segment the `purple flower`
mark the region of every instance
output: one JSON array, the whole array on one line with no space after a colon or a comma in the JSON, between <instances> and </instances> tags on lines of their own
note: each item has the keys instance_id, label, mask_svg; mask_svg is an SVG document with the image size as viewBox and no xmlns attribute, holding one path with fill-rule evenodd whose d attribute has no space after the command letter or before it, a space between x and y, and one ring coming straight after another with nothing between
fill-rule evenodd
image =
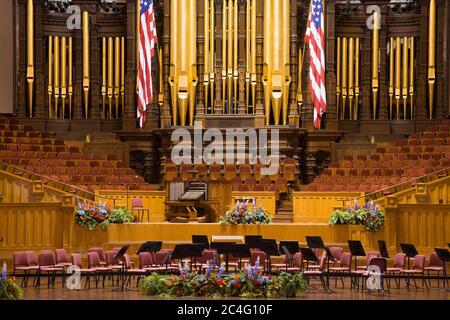
<instances>
[{"instance_id":1,"label":"purple flower","mask_svg":"<svg viewBox=\"0 0 450 320\"><path fill-rule=\"evenodd\" d=\"M2 280L6 280L7 276L7 266L5 262L4 262L1 274L1 278Z\"/></svg>"}]
</instances>

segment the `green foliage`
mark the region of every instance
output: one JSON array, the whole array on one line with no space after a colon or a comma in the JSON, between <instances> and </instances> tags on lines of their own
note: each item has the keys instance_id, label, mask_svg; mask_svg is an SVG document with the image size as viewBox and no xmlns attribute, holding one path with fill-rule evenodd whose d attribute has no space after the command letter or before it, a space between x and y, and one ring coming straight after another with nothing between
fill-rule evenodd
<instances>
[{"instance_id":1,"label":"green foliage","mask_svg":"<svg viewBox=\"0 0 450 320\"><path fill-rule=\"evenodd\" d=\"M366 230L371 232L375 232L379 230L384 224L385 220L385 216L384 212L379 209L373 202L367 203L360 207L356 202L353 207L348 206L346 210L335 210L333 211L329 220L329 224L355 224L364 226Z\"/></svg>"},{"instance_id":2,"label":"green foliage","mask_svg":"<svg viewBox=\"0 0 450 320\"><path fill-rule=\"evenodd\" d=\"M133 215L127 208L123 207L117 207L113 209L112 209L108 219L110 223L118 224L131 223L135 220Z\"/></svg>"},{"instance_id":3,"label":"green foliage","mask_svg":"<svg viewBox=\"0 0 450 320\"><path fill-rule=\"evenodd\" d=\"M295 297L297 294L297 290L303 293L307 291L308 285L305 279L301 273L286 273L284 272L280 274L278 279L281 283L280 288L281 296L286 297Z\"/></svg>"},{"instance_id":4,"label":"green foliage","mask_svg":"<svg viewBox=\"0 0 450 320\"><path fill-rule=\"evenodd\" d=\"M75 223L81 226L87 226L88 230L91 231L95 229L98 225L103 231L107 229L111 223L116 224L131 223L134 219L133 215L127 209L123 207L116 207L111 210L106 203L99 202L98 204L93 203L89 203L85 202L79 202L75 211Z\"/></svg>"},{"instance_id":5,"label":"green foliage","mask_svg":"<svg viewBox=\"0 0 450 320\"><path fill-rule=\"evenodd\" d=\"M165 292L167 292L166 278L159 274L155 273L154 273L149 276L144 278L143 282L141 283L141 287L143 291L144 294L151 296L155 296L160 295Z\"/></svg>"}]
</instances>

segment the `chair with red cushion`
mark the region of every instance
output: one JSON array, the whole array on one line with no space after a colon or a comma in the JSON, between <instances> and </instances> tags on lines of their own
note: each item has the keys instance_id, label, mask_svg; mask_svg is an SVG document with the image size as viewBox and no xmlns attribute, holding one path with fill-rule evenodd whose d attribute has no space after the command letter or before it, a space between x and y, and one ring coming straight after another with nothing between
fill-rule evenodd
<instances>
[{"instance_id":1,"label":"chair with red cushion","mask_svg":"<svg viewBox=\"0 0 450 320\"><path fill-rule=\"evenodd\" d=\"M351 272L352 258L352 254L348 252L343 252L345 253L342 253L339 267L331 267L329 268L329 272L331 276L334 276L335 280L335 286L337 286L337 278L339 277L341 281L343 287L345 286L343 277L350 274Z\"/></svg>"},{"instance_id":2,"label":"chair with red cushion","mask_svg":"<svg viewBox=\"0 0 450 320\"><path fill-rule=\"evenodd\" d=\"M132 210L131 208L132 213L135 212L137 212L138 217L138 221L142 222L144 218L144 214L146 213L147 215L147 219L148 223L150 221L149 217L150 211L149 209L144 207L143 200L142 198L132 198Z\"/></svg>"},{"instance_id":3,"label":"chair with red cushion","mask_svg":"<svg viewBox=\"0 0 450 320\"><path fill-rule=\"evenodd\" d=\"M315 269L314 270L308 269L303 271L303 275L304 275L308 283L309 283L311 278L319 278L321 283L324 290L324 292L329 292L329 289L327 284L326 275L326 266L327 254L325 250L322 255L319 259L319 263Z\"/></svg>"},{"instance_id":4,"label":"chair with red cushion","mask_svg":"<svg viewBox=\"0 0 450 320\"><path fill-rule=\"evenodd\" d=\"M28 279L32 272L38 273L39 267L35 265L30 265L28 261L27 253L25 252L15 252L13 255L13 272L16 276L18 274L17 271L23 271L23 276L21 286L23 287L27 287L28 283Z\"/></svg>"},{"instance_id":5,"label":"chair with red cushion","mask_svg":"<svg viewBox=\"0 0 450 320\"><path fill-rule=\"evenodd\" d=\"M140 252L139 255L139 268L142 269L146 269L149 273L158 272L162 272L166 270L166 268L162 266L157 266L154 260L153 259L153 255L149 252Z\"/></svg>"},{"instance_id":6,"label":"chair with red cushion","mask_svg":"<svg viewBox=\"0 0 450 320\"><path fill-rule=\"evenodd\" d=\"M112 270L110 267L106 267L105 265L101 263L100 257L97 251L91 251L89 252L88 253L88 269L93 269L95 272L95 276L96 288L98 288L98 283L100 279L101 275L103 279L102 284L103 289L104 287L106 276L110 274Z\"/></svg>"},{"instance_id":7,"label":"chair with red cushion","mask_svg":"<svg viewBox=\"0 0 450 320\"><path fill-rule=\"evenodd\" d=\"M91 252L97 252L98 255L100 260L100 265L104 266L105 264L106 266L106 261L105 252L103 248L93 247L95 248L92 248L88 249L88 253Z\"/></svg>"},{"instance_id":8,"label":"chair with red cushion","mask_svg":"<svg viewBox=\"0 0 450 320\"><path fill-rule=\"evenodd\" d=\"M89 290L90 288L90 278L92 274L95 278L95 269L87 269L83 268L81 259L81 255L78 253L72 253L72 264L77 267L78 267L78 270L76 271L80 272L81 277L82 276L84 275L86 276L85 289L87 286Z\"/></svg>"},{"instance_id":9,"label":"chair with red cushion","mask_svg":"<svg viewBox=\"0 0 450 320\"><path fill-rule=\"evenodd\" d=\"M67 252L64 248L60 249L55 249L56 262L56 266L59 267L67 268L69 266L73 264L69 261L69 260Z\"/></svg>"},{"instance_id":10,"label":"chair with red cushion","mask_svg":"<svg viewBox=\"0 0 450 320\"><path fill-rule=\"evenodd\" d=\"M37 282L37 286L40 286L41 275L47 274L48 279L47 284L50 289L50 286L54 287L56 276L59 272L63 278L62 285L64 287L64 269L61 267L57 267L56 264L55 254L51 251L47 250L42 250L39 254L38 258L39 266L38 277Z\"/></svg>"},{"instance_id":11,"label":"chair with red cushion","mask_svg":"<svg viewBox=\"0 0 450 320\"><path fill-rule=\"evenodd\" d=\"M428 266L424 268L424 271L427 272L428 279L430 288L431 288L431 285L430 272L437 273L438 285L438 289L440 286L440 273L443 272L445 276L444 270L445 266L444 262L440 259L436 252L434 252L430 254L429 258L429 262ZM444 276L443 281L448 281ZM447 283L443 283L444 288L446 284Z\"/></svg>"},{"instance_id":12,"label":"chair with red cushion","mask_svg":"<svg viewBox=\"0 0 450 320\"><path fill-rule=\"evenodd\" d=\"M414 258L412 269L402 269L401 274L405 276L408 291L411 285L411 279L412 279L414 283L414 287L418 288L417 284L416 283L416 277L420 276L422 279L422 286L425 286L428 290L428 285L426 280L425 279L425 274L424 270L425 266L425 256L421 255L416 255Z\"/></svg>"}]
</instances>

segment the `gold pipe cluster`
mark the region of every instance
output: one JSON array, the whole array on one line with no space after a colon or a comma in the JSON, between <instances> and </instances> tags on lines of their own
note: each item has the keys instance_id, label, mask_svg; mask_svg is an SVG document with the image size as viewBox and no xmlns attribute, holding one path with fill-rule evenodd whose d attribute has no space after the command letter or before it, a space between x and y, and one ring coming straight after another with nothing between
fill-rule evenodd
<instances>
[{"instance_id":1,"label":"gold pipe cluster","mask_svg":"<svg viewBox=\"0 0 450 320\"><path fill-rule=\"evenodd\" d=\"M69 118L71 118L72 112L73 82L73 51L72 38L70 37L49 36L48 41L48 114L50 119L64 119L66 116L66 105L69 104Z\"/></svg>"},{"instance_id":2,"label":"gold pipe cluster","mask_svg":"<svg viewBox=\"0 0 450 320\"><path fill-rule=\"evenodd\" d=\"M303 57L304 51L300 48L299 47L298 56L298 82L297 97L297 101L299 114L301 114L302 107L303 103L302 81L303 63Z\"/></svg>"},{"instance_id":3,"label":"gold pipe cluster","mask_svg":"<svg viewBox=\"0 0 450 320\"><path fill-rule=\"evenodd\" d=\"M436 77L435 76L436 45L436 0L430 0L429 15L428 45L428 75L429 95L428 93L429 101L429 118L432 119L434 110L434 89Z\"/></svg>"},{"instance_id":4,"label":"gold pipe cluster","mask_svg":"<svg viewBox=\"0 0 450 320\"><path fill-rule=\"evenodd\" d=\"M196 48L197 22L197 13L196 9L197 1L193 0L172 0L170 8L171 12L171 22L170 35L171 39L170 50L170 74L169 81L171 86L172 108L173 125L178 126L178 116L179 114L181 126L185 126L188 113L189 115L189 123L192 127L194 122L195 100L195 95L197 83L197 70L196 66L197 54Z\"/></svg>"},{"instance_id":5,"label":"gold pipe cluster","mask_svg":"<svg viewBox=\"0 0 450 320\"><path fill-rule=\"evenodd\" d=\"M357 120L359 111L359 101L360 89L359 78L360 66L359 62L360 48L360 39L358 38L337 37L337 81L336 85L337 107L338 116L342 119ZM340 103L342 98L342 104Z\"/></svg>"},{"instance_id":6,"label":"gold pipe cluster","mask_svg":"<svg viewBox=\"0 0 450 320\"><path fill-rule=\"evenodd\" d=\"M108 119L118 118L121 111L123 115L125 92L125 41L124 37L102 37L102 86L101 90L102 98L102 119ZM106 104L108 104L108 109L106 108Z\"/></svg>"},{"instance_id":7,"label":"gold pipe cluster","mask_svg":"<svg viewBox=\"0 0 450 320\"><path fill-rule=\"evenodd\" d=\"M396 113L395 118L398 120L402 119L407 121L408 117L408 99L410 100L409 107L409 118L414 119L414 37L391 37L389 43L390 56L389 79L389 89L388 89L390 100L389 115L391 120L394 118L393 111L393 104L395 99ZM403 111L400 107L403 101Z\"/></svg>"},{"instance_id":8,"label":"gold pipe cluster","mask_svg":"<svg viewBox=\"0 0 450 320\"><path fill-rule=\"evenodd\" d=\"M28 98L29 116L32 117L33 115L33 96L34 74L34 5L33 0L28 0L27 3L27 74L28 94Z\"/></svg>"},{"instance_id":9,"label":"gold pipe cluster","mask_svg":"<svg viewBox=\"0 0 450 320\"><path fill-rule=\"evenodd\" d=\"M288 106L289 100L290 70L290 0L264 0L264 63L263 78L266 125L270 125L270 117L273 112L274 125L287 125ZM280 112L282 113L280 122Z\"/></svg>"},{"instance_id":10,"label":"gold pipe cluster","mask_svg":"<svg viewBox=\"0 0 450 320\"><path fill-rule=\"evenodd\" d=\"M246 81L247 113L249 113L249 108L251 104L252 107L252 113L255 113L256 107L256 83L257 85L256 76L256 10L256 0L248 0L246 10L246 19L247 23L246 28Z\"/></svg>"}]
</instances>

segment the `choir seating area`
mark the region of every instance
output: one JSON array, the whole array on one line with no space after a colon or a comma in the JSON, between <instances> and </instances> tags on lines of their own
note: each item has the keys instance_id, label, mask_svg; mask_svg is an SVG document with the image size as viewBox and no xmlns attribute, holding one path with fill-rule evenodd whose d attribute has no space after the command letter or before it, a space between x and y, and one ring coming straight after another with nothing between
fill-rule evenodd
<instances>
[{"instance_id":1,"label":"choir seating area","mask_svg":"<svg viewBox=\"0 0 450 320\"><path fill-rule=\"evenodd\" d=\"M382 190L387 194L400 190L415 184L417 178L435 173L438 177L447 175L446 170L450 168L450 121L446 120L441 124L419 133L410 134L407 138L398 141L386 147L378 147L371 155L345 156L342 161L331 163L328 168L309 185L304 190L326 192L330 191L341 192L358 192L373 193Z\"/></svg>"},{"instance_id":2,"label":"choir seating area","mask_svg":"<svg viewBox=\"0 0 450 320\"><path fill-rule=\"evenodd\" d=\"M68 147L63 140L55 138L54 134L48 132L36 131L32 127L24 125L12 118L2 117L0 121L0 163L1 169L27 178L43 180L49 185L62 189L67 192L78 193L94 192L98 190L155 190L155 186L146 184L141 176L136 175L135 171L127 166L123 161L119 161L116 156L104 154L97 154L85 153L77 147Z\"/></svg>"}]
</instances>

